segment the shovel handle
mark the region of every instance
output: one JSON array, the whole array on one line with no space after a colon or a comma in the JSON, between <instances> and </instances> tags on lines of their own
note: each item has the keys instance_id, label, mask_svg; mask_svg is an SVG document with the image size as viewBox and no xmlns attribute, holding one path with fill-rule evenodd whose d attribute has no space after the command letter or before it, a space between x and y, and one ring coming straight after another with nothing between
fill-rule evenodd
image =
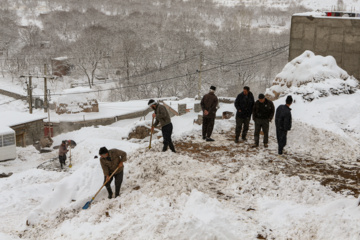
<instances>
[{"instance_id":1,"label":"shovel handle","mask_svg":"<svg viewBox=\"0 0 360 240\"><path fill-rule=\"evenodd\" d=\"M149 149L151 149L152 133L153 134L152 128L154 124L154 118L153 116L152 121L151 132L149 145Z\"/></svg>"},{"instance_id":2,"label":"shovel handle","mask_svg":"<svg viewBox=\"0 0 360 240\"><path fill-rule=\"evenodd\" d=\"M109 180L105 181L103 185L102 186L94 196L92 199L93 201L95 198L101 190L107 183L112 177L119 168L119 165L111 175L110 174Z\"/></svg>"}]
</instances>

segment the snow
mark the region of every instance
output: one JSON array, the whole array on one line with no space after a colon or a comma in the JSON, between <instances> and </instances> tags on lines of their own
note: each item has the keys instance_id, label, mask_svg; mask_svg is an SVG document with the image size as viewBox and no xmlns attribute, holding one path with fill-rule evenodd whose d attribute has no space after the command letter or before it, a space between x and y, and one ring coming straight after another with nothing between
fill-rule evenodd
<instances>
[{"instance_id":1,"label":"snow","mask_svg":"<svg viewBox=\"0 0 360 240\"><path fill-rule=\"evenodd\" d=\"M284 94L293 93L302 96L305 100L310 101L323 97L326 97L331 95L346 94L353 93L360 83L353 77L348 75L347 72L342 69L336 64L336 60L331 56L324 57L307 50L302 54L286 64L282 71L278 74L276 76L272 86L266 90L265 95L273 97L277 94L284 95Z\"/></svg>"},{"instance_id":2,"label":"snow","mask_svg":"<svg viewBox=\"0 0 360 240\"><path fill-rule=\"evenodd\" d=\"M0 164L0 172L15 172L11 177L0 179L0 187L2 194L0 201L0 239L18 239L21 233L22 239L100 239L116 237L137 239L254 239L259 235L281 239L287 238L300 239L356 239L360 225L360 210L354 197L332 191L314 180L301 180L298 176L291 177L281 174L273 174L264 168L267 156L260 152L251 158L237 154L237 162L232 162L225 157L218 159L224 164L215 164L210 161L199 161L196 156L186 155L181 153L161 152L162 139L153 138L153 149L147 151L148 141L144 140L135 141L127 140L128 133L135 125L144 124L150 125L152 114L148 114L144 120L130 119L117 122L110 126L88 127L54 137L54 145L58 145L63 139L74 139L78 144L72 151L73 167L64 172L43 171L34 167L51 157L56 157L57 151L43 155L38 153L33 147L19 148L21 159ZM353 159L355 153L352 148L359 143L359 139L354 138L352 143L347 140L353 137L340 127L338 120L347 119L351 127L355 128L360 121L352 120L359 116L359 111L352 109L360 99L360 94L334 96L320 99L311 102L303 101L300 96L295 96L296 102L293 106L294 128L289 133L289 151L307 154L317 148L318 154L313 153L314 157L345 158ZM102 184L103 178L99 160L94 158L101 146L125 150L130 158L125 164L124 180L120 198L108 200L106 190L102 190L88 210L81 210L82 206L93 197ZM174 130L173 137L176 145L184 141L191 141L195 144L211 146L201 140L201 126L192 123L198 114L192 111L184 115L173 117ZM223 134L234 127L235 122L233 118L229 120L216 120L213 146L225 145L232 146ZM147 100L122 103L130 107L147 106ZM346 115L337 119L332 112L338 112L345 102L350 106L340 112ZM232 104L221 103L220 112L224 110L235 110ZM197 101L192 98L179 101L191 107ZM228 200L218 197L217 191L232 197ZM269 147L271 151L277 147L273 140ZM276 106L283 103L284 97L275 102ZM272 124L270 135L275 136L274 128ZM328 119L322 126L319 119ZM332 138L331 144L326 143ZM136 185L141 189L135 190Z\"/></svg>"},{"instance_id":3,"label":"snow","mask_svg":"<svg viewBox=\"0 0 360 240\"><path fill-rule=\"evenodd\" d=\"M293 126L288 134L287 159L279 159L276 155L277 146L274 120L270 126L270 139L268 149L262 148L255 150L248 146L252 142L253 124L251 124L247 143L234 144L235 118L215 121L213 137L216 141L211 143L202 141L201 126L193 123L198 115L193 109L184 115L171 118L174 127L173 138L178 153L161 152L162 144L161 132L154 134L151 149L149 149L149 139L128 139L128 134L137 126L151 126L151 112L143 118L126 119L107 126L86 127L54 137L54 146L58 146L63 139L73 139L78 145L71 150L72 168L57 171L38 169L39 165L53 159L57 167L57 150L42 155L32 146L17 149L18 157L14 161L0 162L0 173L13 173L10 177L0 178L0 239L212 239L254 239L258 238L277 239L360 239L360 208L354 192L359 186L357 181L350 178L341 183L343 173L350 174L359 170L360 148L360 93L357 89L358 82L337 66L332 57L322 57L306 52L294 62L289 63L278 76L284 85L282 95L274 103L276 107L285 103L286 96L291 94L295 101L292 105ZM89 209L83 211L84 204L91 199L103 184L103 174L97 157L99 148L104 146L124 150L128 155L128 161L124 163L124 179L119 198L109 200L105 189L101 190ZM63 121L110 117L148 109L148 99L134 101L106 103L100 102L100 113L61 115L51 114L51 118ZM37 116L23 113L27 108L22 100L0 105L1 121L21 122ZM168 98L163 100L175 108L180 102L191 109L198 100ZM219 103L218 117L224 111L235 112L234 103ZM324 183L330 179L346 188L337 191ZM0 96L0 104L8 102L10 98ZM312 171L319 165L324 165L324 171ZM14 108L18 113L5 113ZM311 101L303 96L312 94ZM354 186L353 190L345 186Z\"/></svg>"},{"instance_id":4,"label":"snow","mask_svg":"<svg viewBox=\"0 0 360 240\"><path fill-rule=\"evenodd\" d=\"M262 1L246 0L215 0L216 3L226 6L231 7L236 6L241 4L245 4L245 6L255 6L260 7L258 6L270 7L268 6L276 7L282 9L286 9L292 5L300 5L313 10L328 11L332 10L337 7L340 1L336 0L329 0L325 1L321 0L304 0L300 1L292 0L287 1L281 0L266 0ZM356 0L342 0L344 8L341 10L350 11L356 11L354 12L360 11L360 7Z\"/></svg>"},{"instance_id":5,"label":"snow","mask_svg":"<svg viewBox=\"0 0 360 240\"><path fill-rule=\"evenodd\" d=\"M4 126L0 124L0 135L9 134L14 133L14 129L13 131L10 127L7 126Z\"/></svg>"},{"instance_id":6,"label":"snow","mask_svg":"<svg viewBox=\"0 0 360 240\"><path fill-rule=\"evenodd\" d=\"M47 117L43 115L45 114L33 114L21 112L11 111L4 111L2 112L1 113L0 126L14 126L22 124L39 120L44 119Z\"/></svg>"}]
</instances>

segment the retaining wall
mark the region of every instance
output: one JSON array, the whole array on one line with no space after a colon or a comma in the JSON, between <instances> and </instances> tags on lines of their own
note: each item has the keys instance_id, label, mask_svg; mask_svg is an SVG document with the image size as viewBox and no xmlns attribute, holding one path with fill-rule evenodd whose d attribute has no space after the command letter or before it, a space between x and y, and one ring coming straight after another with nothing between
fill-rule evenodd
<instances>
[{"instance_id":1,"label":"retaining wall","mask_svg":"<svg viewBox=\"0 0 360 240\"><path fill-rule=\"evenodd\" d=\"M93 120L89 120L74 122L69 122L51 123L53 128L53 132L54 136L71 131L73 131L81 129L82 127L99 126L99 125L104 126L112 124L120 120L130 119L139 117L140 119L143 118L145 119L146 114L147 114L152 111L149 107L147 110L130 113L109 118L97 119ZM45 123L45 127L47 127L49 123Z\"/></svg>"},{"instance_id":2,"label":"retaining wall","mask_svg":"<svg viewBox=\"0 0 360 240\"><path fill-rule=\"evenodd\" d=\"M289 57L289 62L301 54L306 50L309 50L313 52L317 55L327 56L330 55L336 59L338 65L350 74L360 80L360 18L334 18L330 17L319 18L308 16L293 16L291 22Z\"/></svg>"}]
</instances>

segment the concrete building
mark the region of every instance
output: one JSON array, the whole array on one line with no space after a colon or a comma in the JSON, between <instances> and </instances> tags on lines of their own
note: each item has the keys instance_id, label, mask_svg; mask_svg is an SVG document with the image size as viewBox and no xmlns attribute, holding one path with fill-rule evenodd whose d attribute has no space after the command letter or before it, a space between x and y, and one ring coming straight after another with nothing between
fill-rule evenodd
<instances>
[{"instance_id":1,"label":"concrete building","mask_svg":"<svg viewBox=\"0 0 360 240\"><path fill-rule=\"evenodd\" d=\"M290 37L289 62L307 50L313 51L316 55L328 56L329 54L335 58L339 66L359 80L360 78L360 14L350 13L336 13L326 12L313 15L305 14L297 14L292 16Z\"/></svg>"}]
</instances>

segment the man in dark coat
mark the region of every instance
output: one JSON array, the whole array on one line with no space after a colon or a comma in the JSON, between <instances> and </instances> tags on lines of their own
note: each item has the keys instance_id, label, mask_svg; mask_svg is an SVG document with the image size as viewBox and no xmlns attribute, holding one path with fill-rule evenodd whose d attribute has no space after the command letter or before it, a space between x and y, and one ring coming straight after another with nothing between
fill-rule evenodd
<instances>
[{"instance_id":1,"label":"man in dark coat","mask_svg":"<svg viewBox=\"0 0 360 240\"><path fill-rule=\"evenodd\" d=\"M166 107L156 102L152 99L150 99L148 103L148 106L154 110L154 113L152 115L153 118L157 118L154 124L154 126L152 126L151 130L153 133L155 127L160 124L161 126L162 133L163 137L163 147L162 151L164 152L167 151L168 147L170 147L171 151L175 153L176 152L171 138L172 133L173 129L173 124L171 123L171 119Z\"/></svg>"},{"instance_id":2,"label":"man in dark coat","mask_svg":"<svg viewBox=\"0 0 360 240\"><path fill-rule=\"evenodd\" d=\"M213 141L215 140L211 138L211 136L214 126L218 104L218 99L216 95L215 96L216 87L211 85L209 93L205 94L202 99L200 104L203 112L203 113L202 136L204 140L209 141Z\"/></svg>"},{"instance_id":3,"label":"man in dark coat","mask_svg":"<svg viewBox=\"0 0 360 240\"><path fill-rule=\"evenodd\" d=\"M292 97L289 95L286 99L286 104L284 105L280 105L276 110L275 121L277 138L278 146L278 154L281 155L283 154L283 148L285 147L287 140L287 133L290 129L291 131L292 123L291 109L290 106L293 101Z\"/></svg>"},{"instance_id":4,"label":"man in dark coat","mask_svg":"<svg viewBox=\"0 0 360 240\"><path fill-rule=\"evenodd\" d=\"M248 130L252 112L253 110L254 102L254 98L252 92L250 92L250 88L246 85L243 89L243 92L238 95L236 99L234 104L236 109L237 109L236 120L235 140L235 144L239 142L240 133L242 136L242 140L245 141ZM242 135L241 133L242 127L243 127Z\"/></svg>"},{"instance_id":5,"label":"man in dark coat","mask_svg":"<svg viewBox=\"0 0 360 240\"><path fill-rule=\"evenodd\" d=\"M108 192L108 198L111 199L113 194L110 184L111 184L113 178L115 178L115 198L119 196L120 192L121 185L123 180L123 171L124 167L123 162L127 161L127 156L126 152L116 149L112 149L108 150L106 147L102 147L99 151L100 158L100 162L104 175L104 184L107 180L108 181L106 185L105 186ZM119 168L111 178L110 179L111 174L118 168L119 166Z\"/></svg>"},{"instance_id":6,"label":"man in dark coat","mask_svg":"<svg viewBox=\"0 0 360 240\"><path fill-rule=\"evenodd\" d=\"M63 140L59 148L59 159L60 165L62 170L63 169L63 165L65 165L66 158L66 154L68 151L67 147L66 140Z\"/></svg>"},{"instance_id":7,"label":"man in dark coat","mask_svg":"<svg viewBox=\"0 0 360 240\"><path fill-rule=\"evenodd\" d=\"M268 140L269 124L272 120L274 116L275 108L273 102L265 98L264 94L259 94L258 98L259 98L255 103L253 110L253 119L255 123L255 127L254 136L255 143L252 147L258 147L259 145L259 141L261 128L264 134L264 140L263 138L264 147L268 148Z\"/></svg>"}]
</instances>

